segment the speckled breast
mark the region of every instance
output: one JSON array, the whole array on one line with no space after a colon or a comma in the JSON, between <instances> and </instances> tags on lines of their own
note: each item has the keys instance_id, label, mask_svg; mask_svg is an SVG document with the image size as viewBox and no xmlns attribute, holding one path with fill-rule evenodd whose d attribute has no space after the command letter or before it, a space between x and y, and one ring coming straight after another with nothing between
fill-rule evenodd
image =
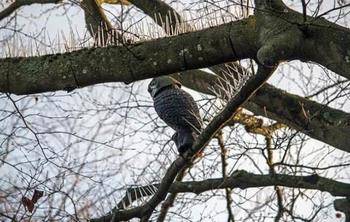
<instances>
[{"instance_id":1,"label":"speckled breast","mask_svg":"<svg viewBox=\"0 0 350 222\"><path fill-rule=\"evenodd\" d=\"M193 126L200 131L201 127L201 121L198 108L196 103L190 94L181 89L175 88L170 88L162 91L157 94L154 99L154 106L156 111L161 119L176 131L180 129L188 128L193 129Z\"/></svg>"}]
</instances>

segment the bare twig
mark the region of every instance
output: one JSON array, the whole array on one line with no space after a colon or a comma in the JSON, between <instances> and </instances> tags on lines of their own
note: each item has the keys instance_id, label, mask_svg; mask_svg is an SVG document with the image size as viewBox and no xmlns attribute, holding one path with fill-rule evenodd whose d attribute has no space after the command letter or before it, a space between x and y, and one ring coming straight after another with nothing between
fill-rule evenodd
<instances>
[{"instance_id":1,"label":"bare twig","mask_svg":"<svg viewBox=\"0 0 350 222\"><path fill-rule=\"evenodd\" d=\"M220 148L222 171L223 181L227 180L227 152L228 152L225 146L223 138L222 131L220 131L217 136L218 142ZM231 189L229 188L225 188L226 202L226 206L228 214L228 218L227 221L230 222L234 222L234 216L231 208L232 200L231 193Z\"/></svg>"},{"instance_id":2,"label":"bare twig","mask_svg":"<svg viewBox=\"0 0 350 222\"><path fill-rule=\"evenodd\" d=\"M93 221L110 220L114 217L114 221L125 220L135 217L142 218L145 214L148 218L149 215L161 201L165 198L168 191L179 171L187 165L191 164L191 160L196 153L201 151L208 144L210 140L231 118L235 112L243 103L247 101L256 90L261 87L270 76L274 70L273 68L267 68L259 66L257 74L247 81L247 82L237 94L228 102L226 106L207 126L198 137L192 149L185 152L183 157L179 157L171 164L162 180L156 193L145 205L128 210L122 211L116 211L101 218L91 220Z\"/></svg>"},{"instance_id":3,"label":"bare twig","mask_svg":"<svg viewBox=\"0 0 350 222\"><path fill-rule=\"evenodd\" d=\"M29 5L37 3L38 4L45 4L52 3L56 4L62 2L62 0L15 0L13 3L2 11L0 13L0 21L5 18L11 14L19 8L23 6Z\"/></svg>"}]
</instances>

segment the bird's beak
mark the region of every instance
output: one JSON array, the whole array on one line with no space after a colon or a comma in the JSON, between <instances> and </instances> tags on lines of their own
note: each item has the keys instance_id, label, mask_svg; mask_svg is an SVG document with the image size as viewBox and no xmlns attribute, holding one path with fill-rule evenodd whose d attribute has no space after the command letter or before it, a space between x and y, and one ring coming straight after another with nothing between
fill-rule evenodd
<instances>
[{"instance_id":1,"label":"bird's beak","mask_svg":"<svg viewBox=\"0 0 350 222\"><path fill-rule=\"evenodd\" d=\"M157 92L157 90L156 89L152 89L150 93L153 98L154 98Z\"/></svg>"},{"instance_id":2,"label":"bird's beak","mask_svg":"<svg viewBox=\"0 0 350 222\"><path fill-rule=\"evenodd\" d=\"M148 89L148 90L152 97L154 97L155 96L157 92L156 87L154 87L150 86Z\"/></svg>"}]
</instances>

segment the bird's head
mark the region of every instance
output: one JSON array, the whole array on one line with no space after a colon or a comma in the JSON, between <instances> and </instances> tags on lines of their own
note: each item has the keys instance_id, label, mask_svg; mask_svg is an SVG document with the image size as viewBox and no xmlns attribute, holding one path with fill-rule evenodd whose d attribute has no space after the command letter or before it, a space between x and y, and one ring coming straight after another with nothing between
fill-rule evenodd
<instances>
[{"instance_id":1,"label":"bird's head","mask_svg":"<svg viewBox=\"0 0 350 222\"><path fill-rule=\"evenodd\" d=\"M148 87L148 91L151 95L153 99L160 91L161 91L166 88L171 87L176 87L180 88L182 84L173 78L168 76L159 76L161 77L153 78Z\"/></svg>"}]
</instances>

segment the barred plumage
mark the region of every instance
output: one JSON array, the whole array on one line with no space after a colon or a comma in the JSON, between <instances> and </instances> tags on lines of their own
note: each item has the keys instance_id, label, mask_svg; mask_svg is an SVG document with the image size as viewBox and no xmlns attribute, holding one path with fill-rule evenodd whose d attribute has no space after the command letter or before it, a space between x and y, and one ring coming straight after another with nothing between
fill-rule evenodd
<instances>
[{"instance_id":1,"label":"barred plumage","mask_svg":"<svg viewBox=\"0 0 350 222\"><path fill-rule=\"evenodd\" d=\"M198 119L199 115L199 110L193 98L186 92L181 89L177 88L171 88L164 90L157 94L154 99L154 106L156 111L161 119L165 121L168 125L176 131L180 130L182 128L194 128L195 131L200 131L201 127L200 119Z\"/></svg>"},{"instance_id":2,"label":"barred plumage","mask_svg":"<svg viewBox=\"0 0 350 222\"><path fill-rule=\"evenodd\" d=\"M164 76L153 79L149 86L149 91L153 97L155 110L161 119L168 125L176 131L173 137L173 139L180 153L182 153L188 149L193 145L196 135L200 132L202 125L198 107L191 95L180 88L181 86L179 82L169 77Z\"/></svg>"}]
</instances>

